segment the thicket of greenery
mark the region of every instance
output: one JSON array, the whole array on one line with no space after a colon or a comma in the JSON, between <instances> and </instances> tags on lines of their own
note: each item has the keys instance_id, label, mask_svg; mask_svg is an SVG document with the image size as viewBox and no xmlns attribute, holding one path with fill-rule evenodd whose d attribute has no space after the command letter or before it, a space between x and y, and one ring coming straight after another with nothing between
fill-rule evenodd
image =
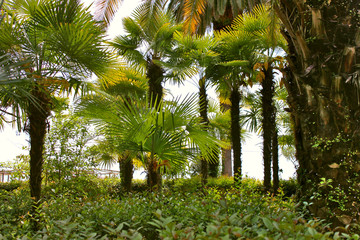
<instances>
[{"instance_id":1,"label":"thicket of greenery","mask_svg":"<svg viewBox=\"0 0 360 240\"><path fill-rule=\"evenodd\" d=\"M119 179L99 179L92 176L83 176L74 179L48 185L44 189L44 199L40 206L36 217L41 219L40 231L33 232L31 226L31 218L35 217L28 212L32 202L29 196L29 189L27 183L20 183L17 189L10 191L0 188L0 212L2 217L0 221L0 239L101 239L278 239L358 239L357 235L352 236L341 233L334 233L326 223L312 217L306 216L310 213L297 210L300 206L295 203L293 197L285 197L281 190L276 197L264 194L262 190L262 182L252 179L243 179L240 185L234 186L232 178L211 179L206 187L202 187L200 178L171 180L164 183L164 189L159 192L145 192L146 182L137 182L137 191L130 193L119 191ZM291 185L292 183L284 182L280 185Z\"/></svg>"}]
</instances>

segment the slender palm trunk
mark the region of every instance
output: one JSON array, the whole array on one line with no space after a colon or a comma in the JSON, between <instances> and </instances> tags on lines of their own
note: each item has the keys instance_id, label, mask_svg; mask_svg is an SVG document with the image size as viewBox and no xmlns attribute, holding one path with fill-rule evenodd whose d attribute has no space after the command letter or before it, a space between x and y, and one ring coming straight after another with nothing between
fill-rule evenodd
<instances>
[{"instance_id":1,"label":"slender palm trunk","mask_svg":"<svg viewBox=\"0 0 360 240\"><path fill-rule=\"evenodd\" d=\"M237 182L241 179L242 175L241 156L241 138L240 117L240 105L241 95L238 88L231 90L230 102L231 100L231 135L233 152L234 166L233 173L234 171L234 178L235 182Z\"/></svg>"},{"instance_id":2,"label":"slender palm trunk","mask_svg":"<svg viewBox=\"0 0 360 240\"><path fill-rule=\"evenodd\" d=\"M222 164L222 175L227 176L232 176L233 167L232 164L231 147L229 148L221 148ZM220 109L222 113L224 113L229 110L231 109L230 105L223 102L221 102L220 105ZM225 141L229 140L227 135L223 136L222 134L221 139L221 140Z\"/></svg>"},{"instance_id":3,"label":"slender palm trunk","mask_svg":"<svg viewBox=\"0 0 360 240\"><path fill-rule=\"evenodd\" d=\"M273 72L270 66L267 69L263 68L263 72L265 73L265 77L261 83L262 87L261 92L262 110L263 118L262 116L263 139L263 153L264 175L264 185L265 191L270 191L271 187L271 173L272 151L272 139L274 127L273 125L274 123L273 119L274 115L273 92L274 94L273 77Z\"/></svg>"},{"instance_id":4,"label":"slender palm trunk","mask_svg":"<svg viewBox=\"0 0 360 240\"><path fill-rule=\"evenodd\" d=\"M156 160L152 155L149 160L148 167L147 165L148 170L147 179L148 186L150 191L154 191L160 189L161 185L161 176L158 168L158 164Z\"/></svg>"},{"instance_id":5,"label":"slender palm trunk","mask_svg":"<svg viewBox=\"0 0 360 240\"><path fill-rule=\"evenodd\" d=\"M272 140L272 154L273 172L273 190L274 194L276 194L279 188L279 164L278 145L278 132L276 128L275 128L273 133Z\"/></svg>"},{"instance_id":6,"label":"slender palm trunk","mask_svg":"<svg viewBox=\"0 0 360 240\"><path fill-rule=\"evenodd\" d=\"M205 77L204 77L199 80L199 95L200 115L202 123L205 125L206 129L208 125L209 124L208 113L208 102L207 97L206 86L205 81L206 81ZM207 181L209 170L209 165L207 161L201 155L200 160L200 170L202 182L203 186L204 185L208 182Z\"/></svg>"},{"instance_id":7,"label":"slender palm trunk","mask_svg":"<svg viewBox=\"0 0 360 240\"><path fill-rule=\"evenodd\" d=\"M148 81L149 89L149 105L157 108L162 100L163 94L163 90L162 83L164 71L160 66L156 64L152 61L148 61L147 72ZM157 162L155 158L152 152L148 166L148 185L151 191L153 191L155 186L160 187L161 181L161 176L158 168L157 167Z\"/></svg>"}]
</instances>

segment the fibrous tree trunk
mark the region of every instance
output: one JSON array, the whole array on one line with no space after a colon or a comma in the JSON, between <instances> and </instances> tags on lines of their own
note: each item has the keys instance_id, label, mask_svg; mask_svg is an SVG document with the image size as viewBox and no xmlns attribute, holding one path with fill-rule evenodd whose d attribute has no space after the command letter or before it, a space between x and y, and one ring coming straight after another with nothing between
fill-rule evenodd
<instances>
[{"instance_id":1,"label":"fibrous tree trunk","mask_svg":"<svg viewBox=\"0 0 360 240\"><path fill-rule=\"evenodd\" d=\"M147 181L150 192L151 191L159 190L161 187L161 175L159 171L158 164L158 163L154 157L152 156L151 156L147 165Z\"/></svg>"},{"instance_id":2,"label":"fibrous tree trunk","mask_svg":"<svg viewBox=\"0 0 360 240\"><path fill-rule=\"evenodd\" d=\"M235 182L237 182L242 179L241 178L242 173L241 164L241 141L240 114L240 105L241 95L238 88L231 90L230 100L231 102L231 135L233 154L234 170L233 168Z\"/></svg>"},{"instance_id":3,"label":"fibrous tree trunk","mask_svg":"<svg viewBox=\"0 0 360 240\"><path fill-rule=\"evenodd\" d=\"M289 95L288 99L294 124L296 151L296 157L299 163L298 174L298 181L300 185L299 196L308 202L312 202L310 209L316 216L330 220L336 225L344 225L356 221L360 206L358 184L360 180L360 159L359 155L360 143L360 88L359 83L360 69L358 64L360 60L360 30L359 1L351 0L316 1L280 0L274 9L285 27L283 33L288 43L288 67L285 85Z\"/></svg>"},{"instance_id":4,"label":"fibrous tree trunk","mask_svg":"<svg viewBox=\"0 0 360 240\"><path fill-rule=\"evenodd\" d=\"M157 107L162 100L163 94L163 89L162 85L164 70L158 65L152 61L148 59L147 74L148 82L149 90L148 88L149 100L151 105Z\"/></svg>"},{"instance_id":5,"label":"fibrous tree trunk","mask_svg":"<svg viewBox=\"0 0 360 240\"><path fill-rule=\"evenodd\" d=\"M203 123L207 129L207 127L209 123L208 114L208 102L207 97L206 86L205 81L206 81L205 77L204 77L199 80L199 97L200 115L202 123ZM207 182L208 175L209 169L209 165L207 161L201 155L200 160L200 171L202 183L204 186Z\"/></svg>"},{"instance_id":6,"label":"fibrous tree trunk","mask_svg":"<svg viewBox=\"0 0 360 240\"><path fill-rule=\"evenodd\" d=\"M129 157L129 153L126 152L125 154L120 157L119 158L120 175L121 181L121 185L123 189L127 192L129 192L131 191L133 175L134 171L134 167L133 162L130 156Z\"/></svg>"},{"instance_id":7,"label":"fibrous tree trunk","mask_svg":"<svg viewBox=\"0 0 360 240\"><path fill-rule=\"evenodd\" d=\"M276 194L279 188L279 164L278 145L278 132L276 127L274 127L274 131L272 137L272 154L273 172L273 193ZM276 117L275 115L274 118ZM275 113L276 115L276 112ZM275 123L275 120L274 121Z\"/></svg>"},{"instance_id":8,"label":"fibrous tree trunk","mask_svg":"<svg viewBox=\"0 0 360 240\"><path fill-rule=\"evenodd\" d=\"M233 169L232 164L231 147L227 148L221 148L222 162L222 175L231 177ZM223 114L227 111L230 110L230 105L226 103L223 101L221 101L220 104L220 109ZM221 136L221 140L225 141L229 140L227 135L226 134L222 134Z\"/></svg>"},{"instance_id":9,"label":"fibrous tree trunk","mask_svg":"<svg viewBox=\"0 0 360 240\"><path fill-rule=\"evenodd\" d=\"M37 99L36 103L30 102L29 105L28 117L29 121L29 126L28 131L30 139L30 193L35 202L39 202L41 196L42 168L44 159L43 157L45 136L46 136L47 123L47 119L50 114L50 106L48 97L43 89L37 86L35 86L32 92L33 96Z\"/></svg>"},{"instance_id":10,"label":"fibrous tree trunk","mask_svg":"<svg viewBox=\"0 0 360 240\"><path fill-rule=\"evenodd\" d=\"M50 101L48 96L44 89L36 84L32 90L32 95L37 99L36 103L34 102L29 102L28 115L29 124L28 128L28 132L30 140L30 180L29 178L30 186L30 193L31 197L34 201L32 210L34 217L32 221L32 226L34 230L39 230L39 216L37 213L38 208L40 205L41 195L42 173L43 164L44 160L43 156L44 148L44 143L46 134L47 124L47 119L50 115Z\"/></svg>"},{"instance_id":11,"label":"fibrous tree trunk","mask_svg":"<svg viewBox=\"0 0 360 240\"><path fill-rule=\"evenodd\" d=\"M274 93L273 74L272 67L268 66L265 70L264 66L263 71L265 76L261 83L262 87L261 91L262 113L263 143L263 153L264 175L264 185L265 191L270 191L271 187L271 173L272 151L272 138L274 130L273 121L274 114L273 93Z\"/></svg>"}]
</instances>

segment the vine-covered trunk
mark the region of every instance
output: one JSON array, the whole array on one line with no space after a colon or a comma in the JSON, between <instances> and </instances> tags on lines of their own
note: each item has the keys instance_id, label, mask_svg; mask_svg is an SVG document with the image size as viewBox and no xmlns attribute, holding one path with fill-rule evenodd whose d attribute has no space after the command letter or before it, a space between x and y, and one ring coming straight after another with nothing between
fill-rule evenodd
<instances>
[{"instance_id":1,"label":"vine-covered trunk","mask_svg":"<svg viewBox=\"0 0 360 240\"><path fill-rule=\"evenodd\" d=\"M37 99L36 103L32 102L29 102L28 117L29 121L29 125L28 130L30 141L30 180L29 178L30 186L30 193L36 204L37 205L41 197L42 170L43 163L44 159L43 160L44 144L47 126L47 119L50 114L49 106L50 107L49 99L44 90L37 86L36 85L32 91L33 96Z\"/></svg>"},{"instance_id":2,"label":"vine-covered trunk","mask_svg":"<svg viewBox=\"0 0 360 240\"><path fill-rule=\"evenodd\" d=\"M241 95L238 89L236 88L231 91L230 99L231 103L231 135L233 154L234 170L233 168L235 182L241 180L242 171L241 160L241 138L240 117L240 103Z\"/></svg>"},{"instance_id":3,"label":"vine-covered trunk","mask_svg":"<svg viewBox=\"0 0 360 240\"><path fill-rule=\"evenodd\" d=\"M126 152L124 155L119 158L120 175L121 181L121 186L126 192L130 192L131 191L133 175L134 171L134 167L133 162L128 153Z\"/></svg>"},{"instance_id":4,"label":"vine-covered trunk","mask_svg":"<svg viewBox=\"0 0 360 240\"><path fill-rule=\"evenodd\" d=\"M310 209L316 216L332 220L335 225L344 225L357 221L360 207L360 191L358 185L360 181L360 98L360 68L358 64L360 60L360 30L359 1L314 1L282 0L274 8L284 25L286 29L283 33L288 43L288 60L289 67L285 84L289 94L288 102L290 106L293 119L296 145L296 156L299 163L298 178L301 187L298 195L308 202L312 202Z\"/></svg>"},{"instance_id":5,"label":"vine-covered trunk","mask_svg":"<svg viewBox=\"0 0 360 240\"><path fill-rule=\"evenodd\" d=\"M265 76L261 83L262 87L261 91L262 113L263 143L263 153L264 175L264 185L265 191L271 191L271 173L272 151L272 139L274 127L273 125L274 123L274 111L273 96L274 92L273 75L272 67L268 66L266 69L264 66L263 71Z\"/></svg>"}]
</instances>

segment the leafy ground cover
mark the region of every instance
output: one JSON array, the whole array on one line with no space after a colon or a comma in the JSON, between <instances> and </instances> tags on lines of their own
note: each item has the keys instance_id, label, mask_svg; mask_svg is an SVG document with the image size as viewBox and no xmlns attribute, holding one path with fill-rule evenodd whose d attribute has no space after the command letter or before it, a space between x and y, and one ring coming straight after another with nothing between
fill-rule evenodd
<instances>
[{"instance_id":1,"label":"leafy ground cover","mask_svg":"<svg viewBox=\"0 0 360 240\"><path fill-rule=\"evenodd\" d=\"M294 203L291 197L286 197L282 191L275 197L264 194L261 190L261 182L251 179L244 179L239 186L234 187L230 179L223 178L216 180L210 180L208 186L202 188L199 179L184 179L165 181L163 190L155 193L144 191L142 187L145 183L135 181L134 192L125 194L119 187L119 181L115 179L107 179L103 180L92 177L80 177L57 184L53 183L44 187L44 199L38 211L41 223L41 230L35 232L31 230L30 221L32 217L29 212L31 208L31 201L27 183L19 184L18 188L14 190L0 189L0 239L154 239L294 239L359 239L358 235L348 235L344 233L334 233L326 223L317 220L299 211L299 206Z\"/></svg>"}]
</instances>

